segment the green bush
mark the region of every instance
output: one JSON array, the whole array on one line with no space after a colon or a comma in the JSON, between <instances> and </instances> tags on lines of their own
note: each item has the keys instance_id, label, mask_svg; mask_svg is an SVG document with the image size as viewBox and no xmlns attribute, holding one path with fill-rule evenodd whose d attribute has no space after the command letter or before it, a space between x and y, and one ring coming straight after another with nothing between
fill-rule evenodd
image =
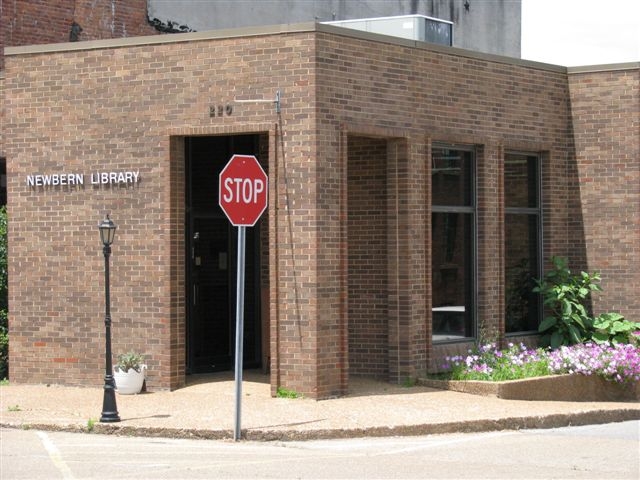
<instances>
[{"instance_id":1,"label":"green bush","mask_svg":"<svg viewBox=\"0 0 640 480\"><path fill-rule=\"evenodd\" d=\"M545 306L550 310L551 314L545 318L539 327L539 332L543 334L540 341L541 346L550 346L555 349L562 345L571 345L591 341L600 344L635 344L639 343L640 322L634 322L627 320L620 314L615 312L603 313L594 319L588 314L586 305L590 295L594 291L603 291L598 284L600 277L598 273L589 274L581 271L580 275L573 275L567 267L567 263L565 259L557 257L551 257L554 269L545 274L544 280L536 280L537 287L533 290L543 296Z\"/></svg>"},{"instance_id":2,"label":"green bush","mask_svg":"<svg viewBox=\"0 0 640 480\"><path fill-rule=\"evenodd\" d=\"M0 380L8 378L8 335L5 330L0 330Z\"/></svg>"},{"instance_id":3,"label":"green bush","mask_svg":"<svg viewBox=\"0 0 640 480\"><path fill-rule=\"evenodd\" d=\"M620 343L625 344L629 343L632 344L636 343L638 339L636 332L640 331L640 322L633 322L625 319L620 313L604 313L595 318L593 323L594 331L592 337L593 341L600 344L608 342L614 344Z\"/></svg>"},{"instance_id":4,"label":"green bush","mask_svg":"<svg viewBox=\"0 0 640 480\"><path fill-rule=\"evenodd\" d=\"M293 390L288 389L284 387L278 387L276 396L279 398L289 398L293 399L300 398L301 394Z\"/></svg>"},{"instance_id":5,"label":"green bush","mask_svg":"<svg viewBox=\"0 0 640 480\"><path fill-rule=\"evenodd\" d=\"M544 305L550 310L551 315L546 317L539 326L539 332L543 334L540 340L541 345L556 348L562 345L570 345L580 343L591 338L593 331L593 320L588 313L586 305L591 292L603 290L599 285L600 277L598 273L590 274L582 271L579 275L573 275L567 266L566 258L552 257L553 269L546 273L543 280L536 280L537 287L533 291L542 294Z\"/></svg>"}]
</instances>

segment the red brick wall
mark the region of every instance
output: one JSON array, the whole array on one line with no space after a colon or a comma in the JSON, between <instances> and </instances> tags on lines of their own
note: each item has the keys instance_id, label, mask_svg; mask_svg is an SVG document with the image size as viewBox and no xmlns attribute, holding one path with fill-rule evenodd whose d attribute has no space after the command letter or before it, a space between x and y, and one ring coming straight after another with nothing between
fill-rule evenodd
<instances>
[{"instance_id":1,"label":"red brick wall","mask_svg":"<svg viewBox=\"0 0 640 480\"><path fill-rule=\"evenodd\" d=\"M388 375L388 269L387 183L387 140L353 136L348 139L348 234L348 290L349 370L351 374L369 375L384 377Z\"/></svg>"},{"instance_id":2,"label":"red brick wall","mask_svg":"<svg viewBox=\"0 0 640 480\"><path fill-rule=\"evenodd\" d=\"M147 13L147 0L14 0L3 4L1 16L2 31L0 37L0 70L3 66L2 46L15 46L69 42L72 22L76 22L82 28L77 41L127 37L159 34L157 30L148 24Z\"/></svg>"},{"instance_id":3,"label":"red brick wall","mask_svg":"<svg viewBox=\"0 0 640 480\"><path fill-rule=\"evenodd\" d=\"M593 295L594 314L609 311L618 311L631 320L640 319L640 297L636 291L640 281L640 68L611 70L580 73L580 68L569 74L573 128L575 143L575 161L571 161L571 189L577 193L572 199L570 221L571 245L579 248L570 248L570 267L575 270L584 269L601 272L603 292Z\"/></svg>"},{"instance_id":4,"label":"red brick wall","mask_svg":"<svg viewBox=\"0 0 640 480\"><path fill-rule=\"evenodd\" d=\"M69 36L71 25L74 20L74 7L75 1L53 0L17 0L10 2L3 2L2 15L3 30L2 35L5 46L15 46L35 44L57 43L69 41Z\"/></svg>"},{"instance_id":5,"label":"red brick wall","mask_svg":"<svg viewBox=\"0 0 640 480\"><path fill-rule=\"evenodd\" d=\"M69 42L71 26L74 21L83 28L79 36L79 41L158 34L157 30L148 24L145 0L15 0L10 2L5 2L2 11L3 37L5 46L13 46Z\"/></svg>"},{"instance_id":6,"label":"red brick wall","mask_svg":"<svg viewBox=\"0 0 640 480\"><path fill-rule=\"evenodd\" d=\"M160 34L157 30L148 24L147 11L147 0L101 0L97 2L93 0L76 0L75 4L74 19L83 29L80 35L80 41L101 39L130 37Z\"/></svg>"}]
</instances>

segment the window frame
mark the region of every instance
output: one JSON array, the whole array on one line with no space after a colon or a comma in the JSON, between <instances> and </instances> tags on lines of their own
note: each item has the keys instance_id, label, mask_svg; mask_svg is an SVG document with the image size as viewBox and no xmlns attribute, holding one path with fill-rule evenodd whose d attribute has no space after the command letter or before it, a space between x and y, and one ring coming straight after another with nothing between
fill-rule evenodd
<instances>
[{"instance_id":1,"label":"window frame","mask_svg":"<svg viewBox=\"0 0 640 480\"><path fill-rule=\"evenodd\" d=\"M537 270L541 279L544 274L544 263L543 259L544 249L544 220L543 213L542 164L543 154L539 152L505 149L503 161L506 165L506 160L508 155L516 155L536 158L536 167L535 171L536 177L536 190L535 195L537 206L533 207L507 207L506 194L504 198L504 223L506 228L506 223L507 215L526 215L528 219L533 214L537 220ZM506 337L536 335L539 333L537 329L533 330L520 330L512 332L507 332L506 320L506 271L503 280L505 291L505 322L504 333ZM537 295L538 311L538 319L537 324L539 325L543 317L543 300L541 295ZM506 234L504 240L505 244L504 249L506 255ZM504 168L503 171L503 185L506 180L504 177ZM506 266L506 257L504 260Z\"/></svg>"},{"instance_id":2,"label":"window frame","mask_svg":"<svg viewBox=\"0 0 640 480\"><path fill-rule=\"evenodd\" d=\"M445 213L468 214L472 215L471 224L472 230L470 239L471 249L470 282L472 307L471 312L471 336L466 336L459 338L438 340L434 339L433 324L433 305L431 305L431 343L439 345L458 343L467 343L478 338L479 331L478 320L478 276L477 272L478 254L478 216L477 212L478 204L477 194L478 190L477 162L478 150L476 145L441 142L433 142L431 146L431 154L429 160L433 166L433 151L437 149L446 149L467 152L471 154L471 161L470 174L472 178L470 195L471 205L433 205L433 172L429 179L431 186L431 210L428 221L432 222L433 213ZM431 246L430 259L431 269L429 276L431 288L431 298L433 298L433 230L431 226Z\"/></svg>"}]
</instances>

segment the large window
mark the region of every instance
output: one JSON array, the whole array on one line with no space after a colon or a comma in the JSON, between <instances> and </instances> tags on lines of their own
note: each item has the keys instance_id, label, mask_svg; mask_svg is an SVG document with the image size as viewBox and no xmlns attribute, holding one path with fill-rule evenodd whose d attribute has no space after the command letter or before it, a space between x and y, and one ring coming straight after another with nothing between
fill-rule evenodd
<instances>
[{"instance_id":1,"label":"large window","mask_svg":"<svg viewBox=\"0 0 640 480\"><path fill-rule=\"evenodd\" d=\"M505 205L505 308L506 333L513 333L537 331L541 309L539 296L531 291L535 285L533 279L540 278L541 248L540 172L539 156L529 154L507 153L505 157L504 175Z\"/></svg>"},{"instance_id":2,"label":"large window","mask_svg":"<svg viewBox=\"0 0 640 480\"><path fill-rule=\"evenodd\" d=\"M434 146L432 150L432 301L433 341L457 340L475 336L474 314L475 310L475 259L474 251L475 227L475 171L474 150L448 146Z\"/></svg>"}]
</instances>

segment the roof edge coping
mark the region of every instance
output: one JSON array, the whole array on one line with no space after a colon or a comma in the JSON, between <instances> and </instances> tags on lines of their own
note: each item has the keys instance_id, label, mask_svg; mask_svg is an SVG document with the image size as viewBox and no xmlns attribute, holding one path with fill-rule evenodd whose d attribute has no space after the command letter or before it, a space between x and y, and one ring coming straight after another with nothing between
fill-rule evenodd
<instances>
[{"instance_id":1,"label":"roof edge coping","mask_svg":"<svg viewBox=\"0 0 640 480\"><path fill-rule=\"evenodd\" d=\"M494 62L528 67L562 73L567 73L567 67L538 62L495 54L487 53L465 49L458 47L448 46L380 34L341 27L325 24L317 24L317 31L381 42L395 44L437 52L452 55Z\"/></svg>"},{"instance_id":2,"label":"roof edge coping","mask_svg":"<svg viewBox=\"0 0 640 480\"><path fill-rule=\"evenodd\" d=\"M292 33L311 32L315 30L315 23L309 22L305 23L225 29L182 33L130 37L72 42L5 47L5 56L13 56L46 53L89 50L127 47L160 44L179 43L230 38Z\"/></svg>"},{"instance_id":3,"label":"roof edge coping","mask_svg":"<svg viewBox=\"0 0 640 480\"><path fill-rule=\"evenodd\" d=\"M400 45L448 54L501 63L512 64L561 73L581 73L639 68L640 62L624 63L607 65L567 67L528 60L440 45L330 25L322 23L305 22L303 23L224 29L195 32L85 41L5 47L4 56L12 56L47 53L103 49L209 40L293 33L319 32Z\"/></svg>"},{"instance_id":4,"label":"roof edge coping","mask_svg":"<svg viewBox=\"0 0 640 480\"><path fill-rule=\"evenodd\" d=\"M624 63L617 63L609 64L591 65L581 66L567 67L567 74L592 73L613 71L628 70L633 70L640 69L640 62L628 62Z\"/></svg>"}]
</instances>

